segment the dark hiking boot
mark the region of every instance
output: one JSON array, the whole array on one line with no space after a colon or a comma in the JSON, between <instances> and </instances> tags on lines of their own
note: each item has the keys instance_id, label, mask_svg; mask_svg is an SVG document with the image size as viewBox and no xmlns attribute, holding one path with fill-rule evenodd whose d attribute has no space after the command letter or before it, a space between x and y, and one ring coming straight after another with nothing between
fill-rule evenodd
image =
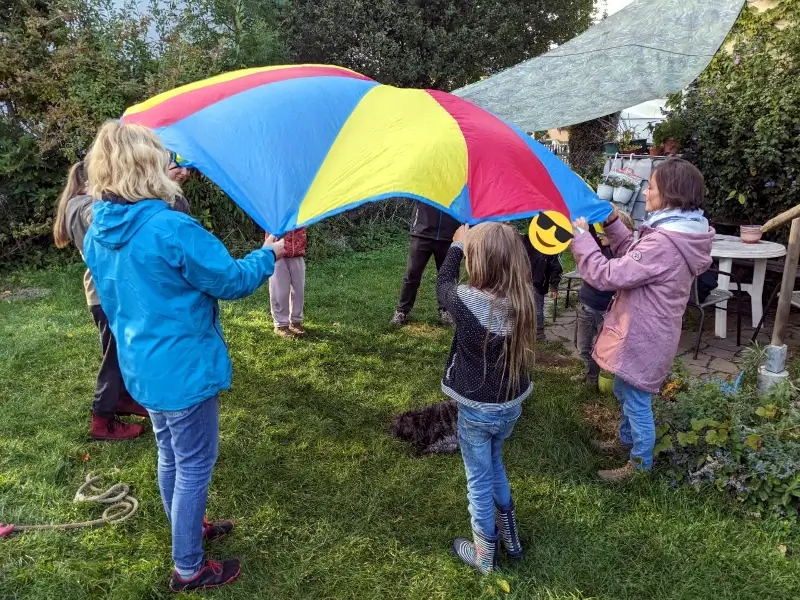
<instances>
[{"instance_id":1,"label":"dark hiking boot","mask_svg":"<svg viewBox=\"0 0 800 600\"><path fill-rule=\"evenodd\" d=\"M394 315L390 322L391 325L396 326L402 326L407 324L408 320L408 314L398 310Z\"/></svg>"},{"instance_id":2,"label":"dark hiking boot","mask_svg":"<svg viewBox=\"0 0 800 600\"><path fill-rule=\"evenodd\" d=\"M92 415L92 423L90 432L91 437L95 440L102 441L116 441L132 439L138 437L144 433L145 429L142 425L133 423L126 423L120 420L116 415L109 418L104 418L96 415Z\"/></svg>"},{"instance_id":3,"label":"dark hiking boot","mask_svg":"<svg viewBox=\"0 0 800 600\"><path fill-rule=\"evenodd\" d=\"M241 560L234 558L220 562L205 560L201 568L195 575L190 578L186 579L181 578L177 572L173 572L169 585L172 592L183 592L207 589L218 587L232 582L239 577L241 568Z\"/></svg>"}]
</instances>

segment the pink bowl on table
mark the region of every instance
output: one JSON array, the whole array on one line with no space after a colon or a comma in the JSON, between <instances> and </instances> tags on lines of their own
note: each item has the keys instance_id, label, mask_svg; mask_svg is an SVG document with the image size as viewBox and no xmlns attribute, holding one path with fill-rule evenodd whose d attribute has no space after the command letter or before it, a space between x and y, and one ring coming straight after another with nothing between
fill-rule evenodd
<instances>
[{"instance_id":1,"label":"pink bowl on table","mask_svg":"<svg viewBox=\"0 0 800 600\"><path fill-rule=\"evenodd\" d=\"M751 244L755 244L759 242L762 236L761 227L760 225L753 225L749 226L740 226L740 237L743 243Z\"/></svg>"}]
</instances>

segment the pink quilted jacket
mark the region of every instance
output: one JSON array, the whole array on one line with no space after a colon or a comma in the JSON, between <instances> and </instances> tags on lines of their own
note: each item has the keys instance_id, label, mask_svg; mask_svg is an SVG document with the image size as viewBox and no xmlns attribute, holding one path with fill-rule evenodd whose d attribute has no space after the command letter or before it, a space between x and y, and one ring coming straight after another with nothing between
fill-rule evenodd
<instances>
[{"instance_id":1,"label":"pink quilted jacket","mask_svg":"<svg viewBox=\"0 0 800 600\"><path fill-rule=\"evenodd\" d=\"M706 233L687 233L641 226L639 240L634 243L632 234L619 219L604 227L615 258L607 259L589 234L576 235L571 247L582 279L599 290L617 291L596 342L593 355L598 365L639 389L657 394L670 371L681 337L682 318L686 308L694 278L707 270L711 264L710 252L715 230L710 228Z\"/></svg>"}]
</instances>

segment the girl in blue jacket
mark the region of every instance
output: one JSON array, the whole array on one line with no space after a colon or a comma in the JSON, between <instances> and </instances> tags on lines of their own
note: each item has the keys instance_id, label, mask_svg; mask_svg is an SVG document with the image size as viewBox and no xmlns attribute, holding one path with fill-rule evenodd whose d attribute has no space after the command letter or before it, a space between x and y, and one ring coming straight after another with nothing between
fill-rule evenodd
<instances>
[{"instance_id":1,"label":"girl in blue jacket","mask_svg":"<svg viewBox=\"0 0 800 600\"><path fill-rule=\"evenodd\" d=\"M142 126L109 122L101 129L93 145L88 173L91 194L95 197L93 220L84 240L84 255L118 346L119 365L127 388L150 413L158 449L158 480L164 506L172 531L172 553L175 569L169 585L175 592L214 587L233 581L239 574L240 560L231 559L218 563L204 558L202 542L231 532L232 521L208 523L204 519L209 485L217 455L219 432L219 392L230 389L232 366L220 323L218 299L232 300L250 295L267 280L283 252L283 243L270 237L262 248L237 261L231 257L224 245L190 216L169 208L182 191L168 176L169 155L153 132Z\"/></svg>"}]
</instances>

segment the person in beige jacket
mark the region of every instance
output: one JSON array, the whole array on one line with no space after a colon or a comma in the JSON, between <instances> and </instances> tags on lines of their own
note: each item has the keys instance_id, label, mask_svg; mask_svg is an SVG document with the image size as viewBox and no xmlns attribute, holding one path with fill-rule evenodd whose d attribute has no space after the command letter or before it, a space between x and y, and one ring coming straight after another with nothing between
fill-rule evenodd
<instances>
[{"instance_id":1,"label":"person in beige jacket","mask_svg":"<svg viewBox=\"0 0 800 600\"><path fill-rule=\"evenodd\" d=\"M106 315L100 303L90 271L86 269L83 280L86 299L90 312L99 332L102 357L95 388L90 434L93 439L110 441L130 439L140 436L145 430L142 424L120 421L120 416L130 415L148 417L147 411L131 397L124 383L117 359L117 346ZM93 198L86 193L87 178L85 161L81 161L70 168L65 186L59 199L53 230L56 246L60 248L73 244L83 256L83 243L86 232L91 223ZM169 172L171 178L181 183L188 177L188 171L173 162ZM176 201L175 208L186 213L190 212L187 200L182 197Z\"/></svg>"}]
</instances>

